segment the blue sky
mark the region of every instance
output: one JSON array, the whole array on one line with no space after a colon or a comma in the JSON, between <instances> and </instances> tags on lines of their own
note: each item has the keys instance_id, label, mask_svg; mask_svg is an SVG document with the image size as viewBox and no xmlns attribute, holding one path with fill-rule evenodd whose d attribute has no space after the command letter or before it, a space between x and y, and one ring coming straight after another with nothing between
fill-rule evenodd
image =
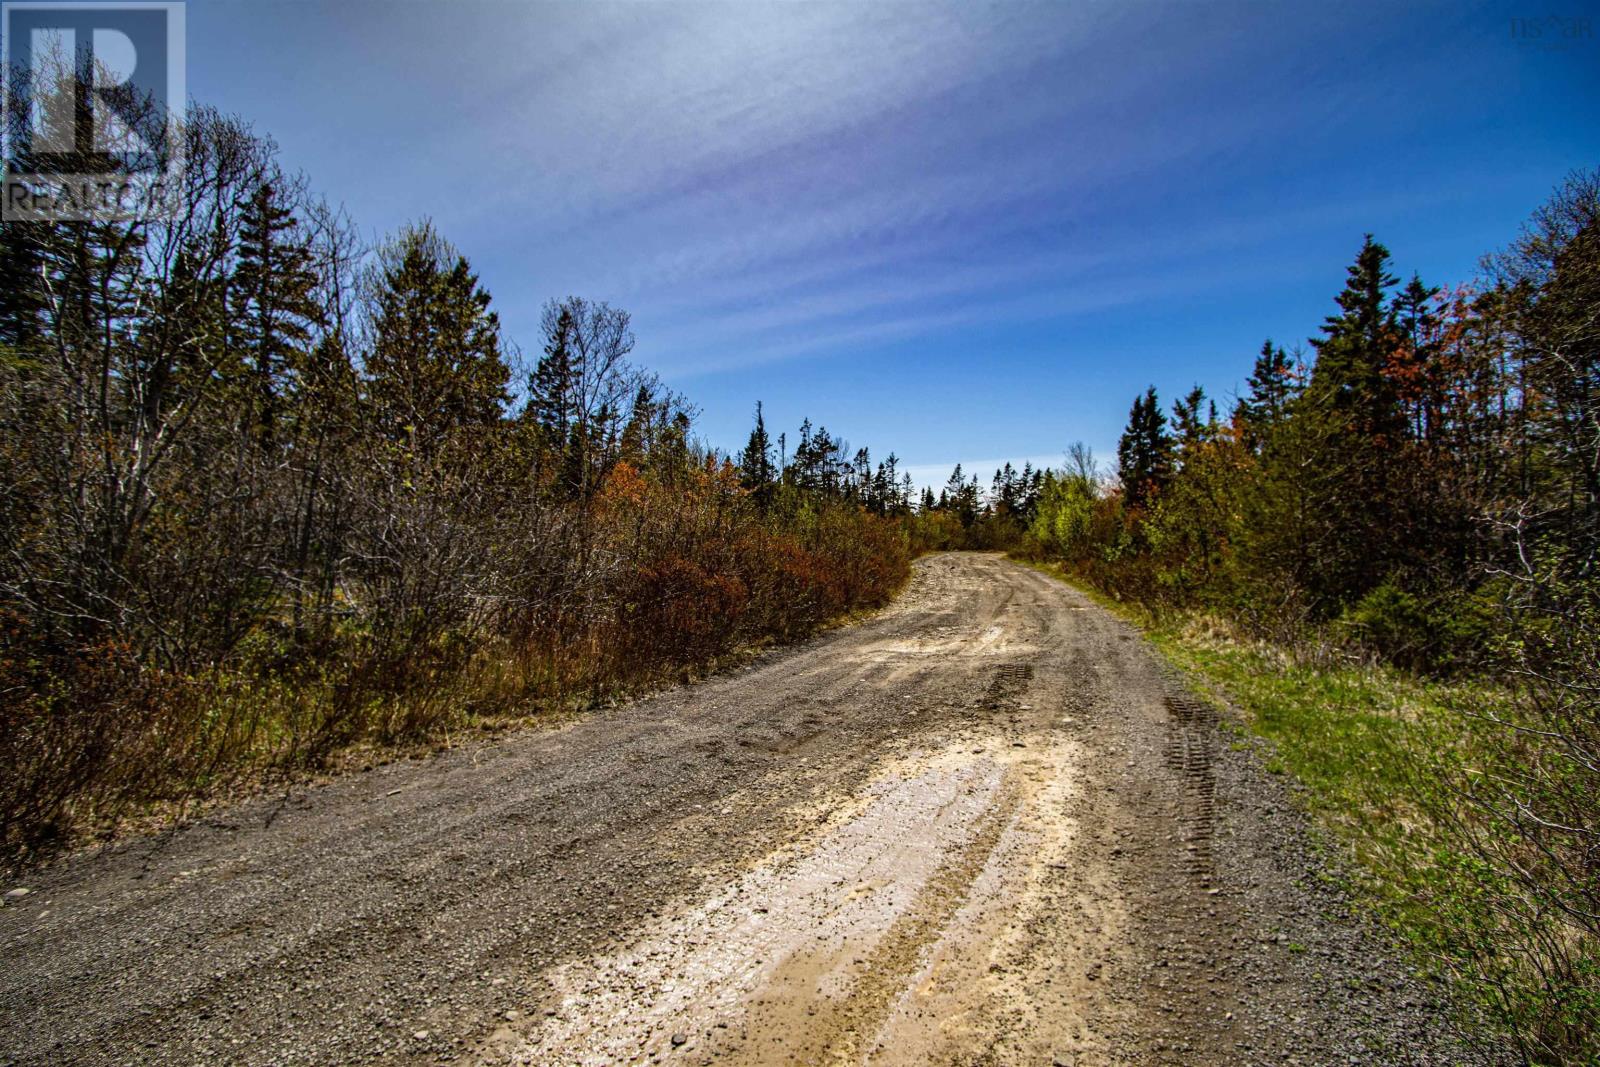
<instances>
[{"instance_id":1,"label":"blue sky","mask_svg":"<svg viewBox=\"0 0 1600 1067\"><path fill-rule=\"evenodd\" d=\"M760 398L774 433L809 417L880 457L893 448L921 480L940 481L957 460L989 474L1000 459L1054 462L1078 438L1109 458L1133 394L1154 383L1168 400L1197 382L1224 399L1239 386L1264 336L1289 345L1315 332L1366 230L1391 246L1399 268L1435 283L1463 281L1570 169L1600 163L1600 9L1568 0L1502 5L851 3L647 4L190 0L189 94L249 120L374 238L425 215L468 255L493 294L509 336L534 353L540 305L571 292L630 310L641 361L701 405L700 433L723 448L741 445ZM1513 18L1590 18L1588 38L1518 40Z\"/></svg>"}]
</instances>

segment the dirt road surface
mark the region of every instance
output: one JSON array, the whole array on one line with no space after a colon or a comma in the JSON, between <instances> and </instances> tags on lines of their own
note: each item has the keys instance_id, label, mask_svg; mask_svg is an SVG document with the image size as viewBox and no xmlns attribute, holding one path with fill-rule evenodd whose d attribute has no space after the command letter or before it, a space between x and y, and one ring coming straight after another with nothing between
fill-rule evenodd
<instances>
[{"instance_id":1,"label":"dirt road surface","mask_svg":"<svg viewBox=\"0 0 1600 1067\"><path fill-rule=\"evenodd\" d=\"M1385 957L1322 884L1285 786L1168 675L1136 633L1066 586L995 556L951 554L921 560L909 589L884 613L704 683L546 730L379 767L280 799L234 805L184 829L73 858L22 880L29 893L0 907L0 1064L626 1063L743 1064L1391 1064L1471 1061L1448 1037L1431 990Z\"/></svg>"}]
</instances>

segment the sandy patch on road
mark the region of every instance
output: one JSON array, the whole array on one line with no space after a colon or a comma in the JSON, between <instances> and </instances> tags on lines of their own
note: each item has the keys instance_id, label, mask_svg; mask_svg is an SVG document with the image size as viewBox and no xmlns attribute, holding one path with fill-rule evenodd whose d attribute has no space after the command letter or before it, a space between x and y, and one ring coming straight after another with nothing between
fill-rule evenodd
<instances>
[{"instance_id":1,"label":"sandy patch on road","mask_svg":"<svg viewBox=\"0 0 1600 1067\"><path fill-rule=\"evenodd\" d=\"M506 1027L491 1061L601 1064L647 1061L672 1054L694 1063L713 1056L718 1063L849 1062L923 1063L960 1056L999 1040L1020 1041L1010 1022L1039 1012L1042 994L1049 1000L1048 1027L1036 1017L1026 1044L1087 1050L1096 1044L1079 1011L1057 1012L1050 986L1068 988L1057 957L1044 968L1037 919L1062 907L1049 888L1071 861L1074 826L1066 811L1075 753L1070 743L1019 745L995 735L961 734L943 747L889 760L867 787L825 809L800 814L818 824L707 901L665 917L623 952L571 963L550 975L557 994L527 1028ZM1098 936L1109 930L1099 908L1089 923L1081 900L1072 912L1074 931Z\"/></svg>"}]
</instances>

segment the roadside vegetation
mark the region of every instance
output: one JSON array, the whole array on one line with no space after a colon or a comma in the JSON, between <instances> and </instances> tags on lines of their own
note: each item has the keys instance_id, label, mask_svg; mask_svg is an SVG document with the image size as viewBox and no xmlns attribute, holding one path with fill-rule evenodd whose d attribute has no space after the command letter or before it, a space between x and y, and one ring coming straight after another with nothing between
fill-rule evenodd
<instances>
[{"instance_id":1,"label":"roadside vegetation","mask_svg":"<svg viewBox=\"0 0 1600 1067\"><path fill-rule=\"evenodd\" d=\"M1513 822L1487 818L1460 792L1463 781L1506 772L1509 757L1503 726L1491 716L1517 700L1515 692L1487 678L1429 678L1371 661L1324 659L1250 636L1217 616L1183 612L1154 613L1103 597L1101 602L1135 620L1199 693L1241 715L1223 723L1245 745L1250 734L1268 740L1265 768L1301 785L1294 795L1318 825L1357 907L1388 930L1424 971L1446 979L1459 996L1460 1024L1498 1050L1508 1035L1526 1063L1594 1064L1595 1020L1600 1017L1600 984L1592 944L1540 899L1510 861L1519 831Z\"/></svg>"},{"instance_id":2,"label":"roadside vegetation","mask_svg":"<svg viewBox=\"0 0 1600 1067\"><path fill-rule=\"evenodd\" d=\"M908 575L907 483L827 432L803 426L791 460L767 436L761 413L743 456L722 455L695 440L692 405L628 359L635 340L625 311L574 297L548 303L535 357L523 361L468 260L425 220L367 248L352 222L278 165L273 145L231 118L200 110L190 122L182 215L117 222L3 223L0 237L0 861L22 861L144 810L218 792L246 776L303 772L358 747L444 741L454 732L602 699L701 669L747 646L793 639L845 614L883 603Z\"/></svg>"},{"instance_id":3,"label":"roadside vegetation","mask_svg":"<svg viewBox=\"0 0 1600 1067\"><path fill-rule=\"evenodd\" d=\"M966 522L953 486L928 509L964 544L1002 547L1051 565L1140 617L1176 662L1245 710L1251 728L1273 741L1280 767L1308 786L1307 803L1351 854L1363 897L1428 965L1454 978L1464 1010L1482 1024L1511 1034L1529 1064L1600 1063L1600 555L1600 171L1571 175L1507 251L1487 257L1479 280L1448 291L1391 274L1389 250L1368 237L1309 352L1263 344L1244 393L1225 414L1197 387L1165 412L1153 387L1134 401L1111 476L1080 446L1062 469L1039 474L1013 509L992 498Z\"/></svg>"}]
</instances>

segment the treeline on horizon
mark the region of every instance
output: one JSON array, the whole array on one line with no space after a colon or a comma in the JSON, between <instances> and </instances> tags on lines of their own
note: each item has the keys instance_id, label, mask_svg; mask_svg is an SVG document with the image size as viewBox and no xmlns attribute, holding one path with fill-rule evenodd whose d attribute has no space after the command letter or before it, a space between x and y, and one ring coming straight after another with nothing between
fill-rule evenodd
<instances>
[{"instance_id":1,"label":"treeline on horizon","mask_svg":"<svg viewBox=\"0 0 1600 1067\"><path fill-rule=\"evenodd\" d=\"M1134 399L1111 471L1077 445L1061 470L998 473L987 501L958 468L940 497L924 496L922 540L955 547L1008 548L1027 558L1053 561L1102 592L1165 619L1202 619L1330 670L1376 661L1450 684L1452 719L1429 726L1408 754L1408 794L1373 802L1410 820L1416 890L1402 906L1425 909L1429 956L1465 981L1485 1014L1512 1030L1528 1063L1600 1063L1600 505L1600 170L1571 174L1507 250L1487 256L1477 281L1446 290L1396 273L1388 249L1368 236L1348 270L1345 286L1308 349L1263 344L1239 399L1223 412L1197 386L1166 409L1154 387Z\"/></svg>"},{"instance_id":2,"label":"treeline on horizon","mask_svg":"<svg viewBox=\"0 0 1600 1067\"><path fill-rule=\"evenodd\" d=\"M883 603L909 573L909 540L896 517L909 490L894 468L806 423L791 457L776 455L763 424L739 463L695 441L692 404L628 360L634 341L625 311L573 297L546 305L537 356L525 363L502 332L489 295L465 258L425 221L366 249L351 222L278 165L272 143L217 112L197 109L188 125L182 214L122 222L5 223L0 229L0 858L17 859L151 805L216 792L245 770L313 768L343 750L442 738L448 731L601 699L706 667L741 648L798 637L845 613Z\"/></svg>"}]
</instances>

